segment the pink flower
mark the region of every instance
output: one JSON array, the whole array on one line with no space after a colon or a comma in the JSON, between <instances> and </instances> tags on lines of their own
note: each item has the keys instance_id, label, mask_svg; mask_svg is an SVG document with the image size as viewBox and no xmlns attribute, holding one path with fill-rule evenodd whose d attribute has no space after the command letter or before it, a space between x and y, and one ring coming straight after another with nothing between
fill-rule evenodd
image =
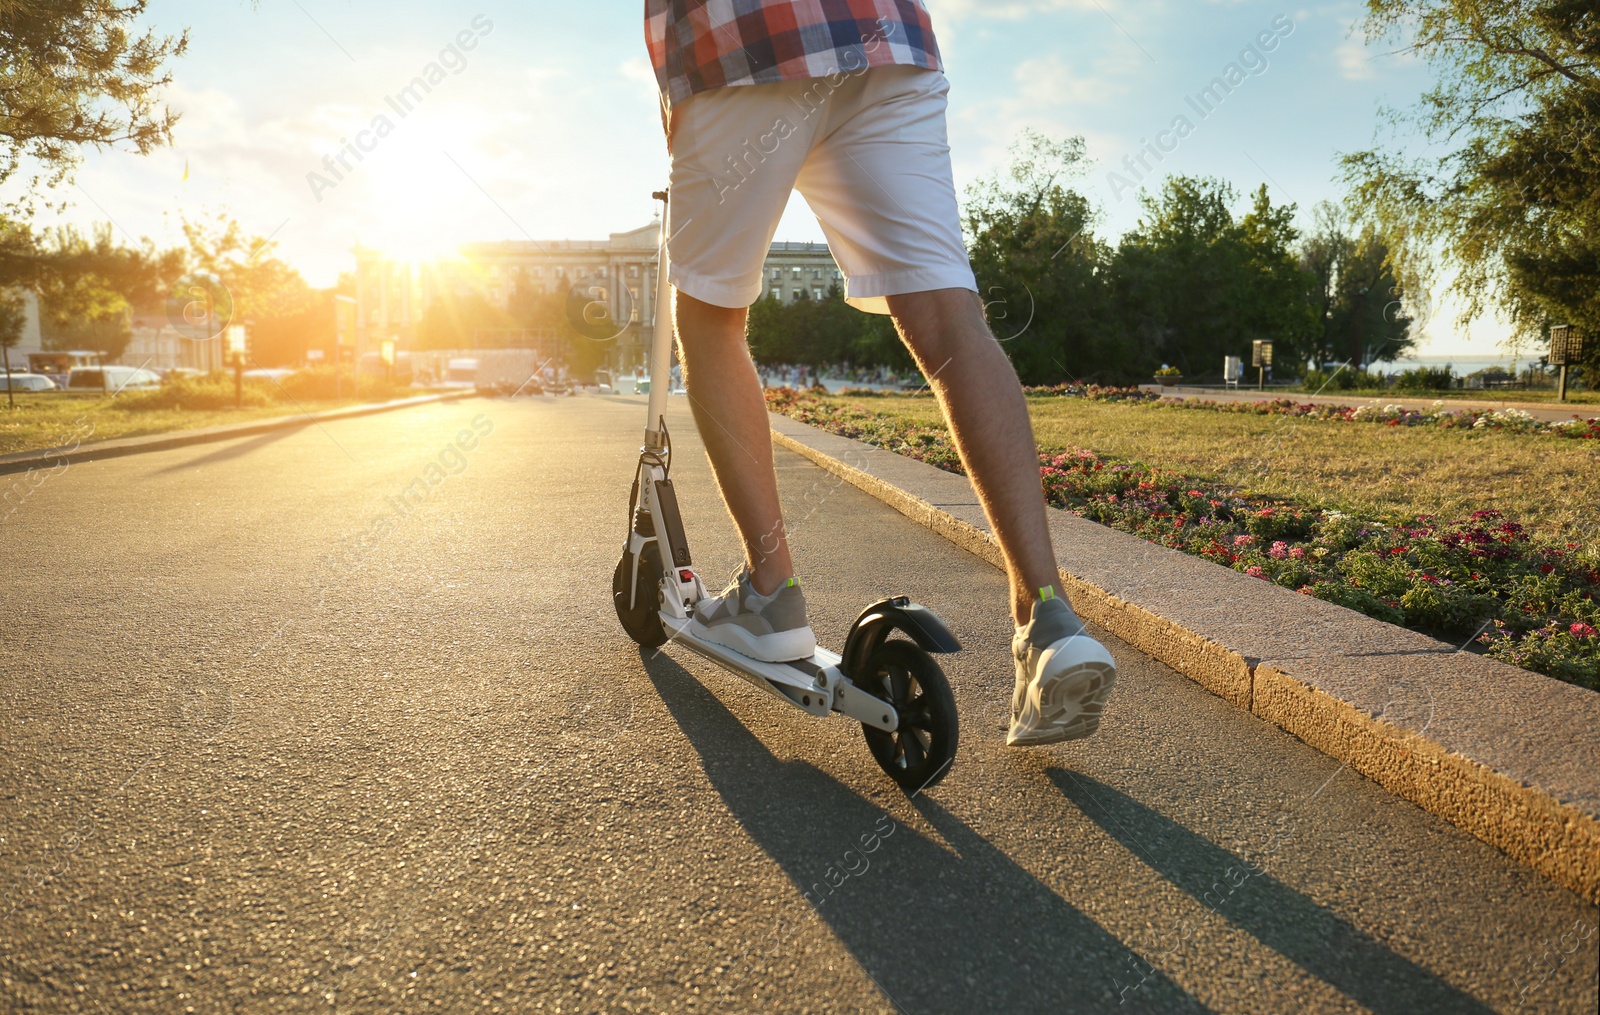
<instances>
[{"instance_id":1,"label":"pink flower","mask_svg":"<svg viewBox=\"0 0 1600 1015\"><path fill-rule=\"evenodd\" d=\"M1251 544L1253 540L1252 536L1246 534L1242 534L1235 537L1232 545L1239 546L1246 546Z\"/></svg>"},{"instance_id":2,"label":"pink flower","mask_svg":"<svg viewBox=\"0 0 1600 1015\"><path fill-rule=\"evenodd\" d=\"M1289 557L1299 560L1304 558L1306 554L1305 548L1297 546L1289 549L1288 553Z\"/></svg>"},{"instance_id":3,"label":"pink flower","mask_svg":"<svg viewBox=\"0 0 1600 1015\"><path fill-rule=\"evenodd\" d=\"M1282 559L1286 557L1288 550L1287 543L1283 541L1276 541L1271 544L1268 552L1270 556L1276 559Z\"/></svg>"},{"instance_id":4,"label":"pink flower","mask_svg":"<svg viewBox=\"0 0 1600 1015\"><path fill-rule=\"evenodd\" d=\"M1244 572L1246 575L1257 578L1268 579L1262 567L1253 565L1246 568Z\"/></svg>"},{"instance_id":5,"label":"pink flower","mask_svg":"<svg viewBox=\"0 0 1600 1015\"><path fill-rule=\"evenodd\" d=\"M1594 637L1598 633L1596 628L1585 623L1581 622L1575 622L1570 625L1569 631L1574 637L1585 638Z\"/></svg>"}]
</instances>

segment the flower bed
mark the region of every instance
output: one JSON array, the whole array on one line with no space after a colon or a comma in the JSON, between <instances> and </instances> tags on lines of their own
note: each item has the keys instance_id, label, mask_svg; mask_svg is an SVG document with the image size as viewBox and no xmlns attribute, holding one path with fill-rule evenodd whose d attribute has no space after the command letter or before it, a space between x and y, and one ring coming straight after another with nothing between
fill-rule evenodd
<instances>
[{"instance_id":1,"label":"flower bed","mask_svg":"<svg viewBox=\"0 0 1600 1015\"><path fill-rule=\"evenodd\" d=\"M1172 397L1135 387L1106 386L1076 382L1023 388L1030 398L1067 397L1100 401L1150 403L1169 408L1253 415L1266 415L1334 421L1382 424L1390 426L1432 426L1444 429L1490 430L1585 439L1600 439L1600 417L1585 418L1576 414L1566 421L1543 421L1518 408L1485 409L1449 408L1438 400L1425 409L1413 409L1394 404L1367 404L1358 406L1297 402L1289 398L1240 401ZM842 396L864 398L906 395L902 392L844 388Z\"/></svg>"},{"instance_id":2,"label":"flower bed","mask_svg":"<svg viewBox=\"0 0 1600 1015\"><path fill-rule=\"evenodd\" d=\"M1374 423L1396 426L1433 426L1445 429L1493 430L1587 439L1600 439L1600 417L1585 419L1576 415L1565 421L1544 421L1518 408L1487 409L1449 408L1437 401L1426 409L1409 409L1396 404L1352 406L1295 402L1291 399L1271 399L1246 402L1191 399L1162 399L1159 404L1166 407L1260 415L1276 415L1323 420Z\"/></svg>"},{"instance_id":3,"label":"flower bed","mask_svg":"<svg viewBox=\"0 0 1600 1015\"><path fill-rule=\"evenodd\" d=\"M1092 451L1077 448L1040 454L1041 479L1050 504L1117 529L1396 624L1462 644L1474 643L1491 657L1593 689L1600 689L1600 559L1594 549L1536 539L1496 511L1480 511L1463 520L1441 521L1430 517L1363 519L1308 505L1238 495L1181 473L1103 458ZM769 408L797 420L959 473L964 471L943 427L914 425L855 406L836 406L807 394L781 389L768 391Z\"/></svg>"}]
</instances>

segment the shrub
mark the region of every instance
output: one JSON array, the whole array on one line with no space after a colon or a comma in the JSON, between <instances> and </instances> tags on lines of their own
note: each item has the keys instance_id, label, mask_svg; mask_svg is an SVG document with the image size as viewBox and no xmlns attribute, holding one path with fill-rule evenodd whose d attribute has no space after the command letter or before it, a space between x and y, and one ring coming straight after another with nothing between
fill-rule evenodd
<instances>
[{"instance_id":1,"label":"shrub","mask_svg":"<svg viewBox=\"0 0 1600 1015\"><path fill-rule=\"evenodd\" d=\"M1448 365L1441 368L1417 367L1400 372L1395 382L1397 388L1410 391L1426 391L1447 390L1452 387L1455 379L1452 366Z\"/></svg>"},{"instance_id":2,"label":"shrub","mask_svg":"<svg viewBox=\"0 0 1600 1015\"><path fill-rule=\"evenodd\" d=\"M338 397L377 401L390 399L396 394L396 384L385 377L363 374L358 377L347 367L342 370L342 376L336 379L333 366L321 366L300 370L282 380L278 395L297 401L333 400Z\"/></svg>"},{"instance_id":3,"label":"shrub","mask_svg":"<svg viewBox=\"0 0 1600 1015\"><path fill-rule=\"evenodd\" d=\"M213 373L199 377L173 377L166 380L158 389L127 392L117 398L113 404L117 408L130 411L168 410L172 409L211 410L235 407L235 385L232 376L224 373ZM248 382L243 386L242 402L245 407L262 407L274 404L271 394L258 383Z\"/></svg>"}]
</instances>

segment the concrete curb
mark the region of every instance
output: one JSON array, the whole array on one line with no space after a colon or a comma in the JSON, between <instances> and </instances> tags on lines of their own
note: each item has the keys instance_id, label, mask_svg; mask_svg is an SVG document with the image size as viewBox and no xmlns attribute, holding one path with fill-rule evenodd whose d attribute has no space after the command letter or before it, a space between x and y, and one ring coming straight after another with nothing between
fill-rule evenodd
<instances>
[{"instance_id":1,"label":"concrete curb","mask_svg":"<svg viewBox=\"0 0 1600 1015\"><path fill-rule=\"evenodd\" d=\"M1600 694L1462 651L1455 647L1053 509L1048 513L1065 589L1081 615L1241 708L1247 709L1391 791L1456 825L1594 903L1600 897ZM920 462L771 414L774 443L802 455L998 567L1002 559L968 480Z\"/></svg>"},{"instance_id":2,"label":"concrete curb","mask_svg":"<svg viewBox=\"0 0 1600 1015\"><path fill-rule=\"evenodd\" d=\"M23 452L0 456L0 475L24 472L40 467L50 467L174 448L260 434L283 428L311 425L474 396L476 392L465 391L423 396L315 413L301 413L240 424L231 424L145 436L115 439L84 445Z\"/></svg>"}]
</instances>

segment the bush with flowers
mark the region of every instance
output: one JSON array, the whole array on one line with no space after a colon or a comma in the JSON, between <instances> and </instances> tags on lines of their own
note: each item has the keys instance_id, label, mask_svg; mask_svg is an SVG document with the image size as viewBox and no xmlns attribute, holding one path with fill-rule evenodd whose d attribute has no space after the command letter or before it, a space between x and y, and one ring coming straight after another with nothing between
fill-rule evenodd
<instances>
[{"instance_id":1,"label":"bush with flowers","mask_svg":"<svg viewBox=\"0 0 1600 1015\"><path fill-rule=\"evenodd\" d=\"M1491 657L1600 691L1600 555L1592 548L1537 539L1496 511L1479 511L1466 519L1444 522L1431 517L1364 519L1317 507L1238 494L1178 472L1109 459L1083 448L1040 455L1041 479L1050 504L1120 530L1390 622L1483 651ZM769 407L795 419L959 473L962 468L943 428L913 425L854 406L838 406L790 390L769 391Z\"/></svg>"},{"instance_id":2,"label":"bush with flowers","mask_svg":"<svg viewBox=\"0 0 1600 1015\"><path fill-rule=\"evenodd\" d=\"M1425 409L1408 408L1397 404L1366 404L1358 406L1297 402L1287 398L1254 400L1248 402L1166 398L1156 404L1170 408L1257 415L1271 415L1323 420L1380 424L1390 426L1430 426L1442 429L1469 429L1600 440L1600 417L1583 418L1576 415L1565 421L1539 420L1524 410L1513 408L1490 409L1450 408L1438 400Z\"/></svg>"}]
</instances>

